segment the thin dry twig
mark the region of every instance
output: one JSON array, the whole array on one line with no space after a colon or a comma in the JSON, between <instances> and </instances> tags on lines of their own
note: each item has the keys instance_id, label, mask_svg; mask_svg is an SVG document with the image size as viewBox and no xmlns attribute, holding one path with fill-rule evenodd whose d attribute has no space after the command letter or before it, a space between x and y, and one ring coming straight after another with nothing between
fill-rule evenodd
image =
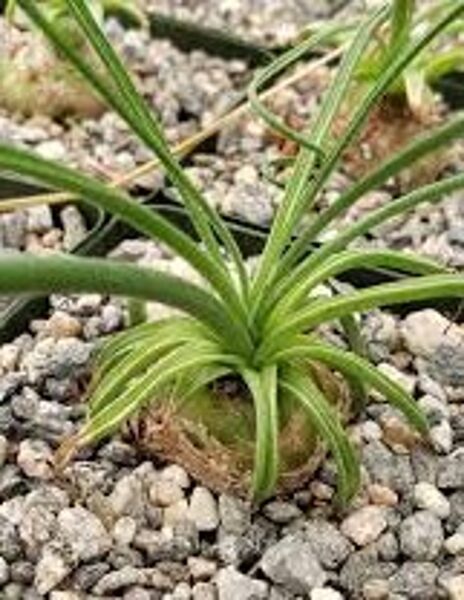
<instances>
[{"instance_id":1,"label":"thin dry twig","mask_svg":"<svg viewBox=\"0 0 464 600\"><path fill-rule=\"evenodd\" d=\"M183 158L189 154L200 144L247 114L251 108L250 103L246 101L221 117L194 135L184 140L174 147L173 151L179 158ZM0 213L4 213L45 204L50 205L57 205L77 201L79 197L66 193L46 193L2 200L0 204ZM307 65L297 70L292 74L261 94L263 100L269 99L275 94L295 84L319 68L328 64L339 57L344 52L344 47L340 47L331 51ZM116 188L124 188L128 187L142 177L152 172L160 166L158 160L154 159L109 182L110 186Z\"/></svg>"}]
</instances>

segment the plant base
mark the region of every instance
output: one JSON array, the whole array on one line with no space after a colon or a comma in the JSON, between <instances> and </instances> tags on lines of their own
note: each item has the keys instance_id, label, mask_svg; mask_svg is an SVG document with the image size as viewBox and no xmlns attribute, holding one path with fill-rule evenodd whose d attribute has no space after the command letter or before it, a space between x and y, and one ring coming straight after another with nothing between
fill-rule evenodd
<instances>
[{"instance_id":1,"label":"plant base","mask_svg":"<svg viewBox=\"0 0 464 600\"><path fill-rule=\"evenodd\" d=\"M248 397L227 397L216 389L207 388L186 405L178 407L171 403L148 410L140 417L137 429L138 442L143 451L182 466L199 482L217 492L230 493L248 499L250 495L254 448L254 425L253 408ZM279 442L281 471L276 490L277 495L290 493L306 485L325 457L325 446L316 435L304 412L298 407L292 405L290 399L283 399L286 405L291 404L286 417L282 419ZM350 398L346 384L327 369L319 365L311 364L308 376L313 378L324 393L338 408L342 419L346 420L350 410Z\"/></svg>"}]
</instances>

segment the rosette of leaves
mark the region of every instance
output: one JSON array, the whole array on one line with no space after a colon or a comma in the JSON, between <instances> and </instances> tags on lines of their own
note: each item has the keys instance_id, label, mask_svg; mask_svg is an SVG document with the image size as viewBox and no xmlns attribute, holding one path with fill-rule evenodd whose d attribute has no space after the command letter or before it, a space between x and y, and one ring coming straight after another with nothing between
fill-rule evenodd
<instances>
[{"instance_id":1,"label":"rosette of leaves","mask_svg":"<svg viewBox=\"0 0 464 600\"><path fill-rule=\"evenodd\" d=\"M99 353L89 394L88 420L81 430L61 448L60 459L67 460L77 449L113 434L129 419L139 419L141 441L147 446L180 462L211 487L249 493L258 501L280 490L302 485L317 462L321 446L330 451L338 469L339 497L346 502L358 490L360 475L358 456L345 428L347 386L355 393L374 388L398 409L420 433L427 434L427 420L408 393L369 363L360 353L354 315L378 307L417 300L464 296L464 278L427 260L401 251L351 249L351 244L378 225L425 202L438 202L445 195L464 186L464 174L457 174L402 195L353 224L308 255L308 247L336 219L367 193L433 150L463 135L464 119L461 115L414 141L361 179L305 226L303 220L364 125L369 114L397 78L444 29L464 12L464 2L452 7L438 22L401 48L367 88L342 135L334 139L331 129L373 36L389 18L391 8L388 4L369 14L353 38L313 120L299 137L301 148L257 267L249 274L238 246L216 211L210 206L173 156L159 122L147 106L83 0L66 0L67 9L102 62L97 70L42 13L34 0L17 0L24 11L156 155L182 200L198 236L198 244L159 215L126 194L76 171L4 144L0 144L0 170L72 193L127 222L143 235L161 242L184 259L201 275L203 285L145 268L109 260L24 255L0 258L0 294L25 294L35 292L95 292L163 303L180 310L182 315L136 326L109 340ZM340 291L331 297L321 294L319 286L358 266L390 268L406 274L401 280L356 291ZM254 106L277 129L282 125L259 101L255 92L263 77L273 76L332 36L336 30L331 25L257 75L249 93ZM319 326L340 321L353 348L337 348L318 334Z\"/></svg>"},{"instance_id":2,"label":"rosette of leaves","mask_svg":"<svg viewBox=\"0 0 464 600\"><path fill-rule=\"evenodd\" d=\"M59 53L55 50L17 7L17 0L9 0L5 12L6 17L0 24L0 105L11 112L17 112L28 116L36 114L59 118L68 116L89 117L98 117L106 106L99 96L92 92L72 66L62 60ZM76 49L91 56L90 50L83 35L74 23L63 0L42 0L37 3L54 27L60 31ZM129 3L122 0L91 0L88 5L95 19L102 25L105 16L113 14L119 16L134 25L141 25L145 19L133 0Z\"/></svg>"}]
</instances>

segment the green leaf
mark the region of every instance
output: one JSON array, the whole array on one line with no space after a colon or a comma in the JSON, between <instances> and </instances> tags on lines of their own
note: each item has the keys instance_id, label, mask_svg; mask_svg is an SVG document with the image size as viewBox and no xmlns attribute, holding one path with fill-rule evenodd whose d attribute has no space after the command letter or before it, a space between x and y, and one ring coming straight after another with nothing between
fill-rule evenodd
<instances>
[{"instance_id":1,"label":"green leaf","mask_svg":"<svg viewBox=\"0 0 464 600\"><path fill-rule=\"evenodd\" d=\"M282 293L282 297L275 307L265 325L265 331L271 331L278 323L282 323L303 300L319 285L345 272L359 268L384 268L409 274L428 274L447 273L446 269L434 261L394 250L367 250L352 250L344 251L327 259L318 266L314 266L311 273L307 275L303 274L293 284L289 291Z\"/></svg>"},{"instance_id":2,"label":"green leaf","mask_svg":"<svg viewBox=\"0 0 464 600\"><path fill-rule=\"evenodd\" d=\"M234 305L234 310L246 323L247 315L230 279L209 255L201 251L191 238L171 224L164 218L145 206L141 205L124 193L111 188L94 179L53 161L43 159L29 152L0 143L0 171L10 172L41 183L53 188L64 190L77 195L99 208L116 216L150 238L160 240L182 257L209 281L221 295L228 306Z\"/></svg>"},{"instance_id":3,"label":"green leaf","mask_svg":"<svg viewBox=\"0 0 464 600\"><path fill-rule=\"evenodd\" d=\"M210 220L235 263L245 293L247 288L247 279L242 257L234 239L215 211L206 201L193 183L186 174L170 149L161 127L159 123L151 112L142 96L137 91L131 79L117 55L96 22L91 12L83 0L67 0L67 5L87 36L88 40L106 68L108 77L102 77L101 73L86 61L67 39L45 19L33 0L17 0L22 8L58 49L75 67L112 108L129 124L131 128L155 153L166 170L169 177L178 188L196 229L209 250L211 260L228 275L222 260L220 248L210 226Z\"/></svg>"},{"instance_id":4,"label":"green leaf","mask_svg":"<svg viewBox=\"0 0 464 600\"><path fill-rule=\"evenodd\" d=\"M333 298L316 300L307 307L298 311L285 322L275 329L265 340L257 353L256 359L261 363L274 360L275 352L285 347L292 335L315 328L323 323L340 318L347 314L365 311L379 307L437 298L464 297L464 277L460 275L432 275L413 278L408 278L399 282L390 283L379 285Z\"/></svg>"},{"instance_id":5,"label":"green leaf","mask_svg":"<svg viewBox=\"0 0 464 600\"><path fill-rule=\"evenodd\" d=\"M265 368L260 372L248 369L243 369L243 376L249 388L254 400L256 420L256 445L254 469L252 486L254 499L259 502L263 500L273 492L277 481L279 469L279 451L278 447L279 423L277 400L277 370L275 366L270 366Z\"/></svg>"},{"instance_id":6,"label":"green leaf","mask_svg":"<svg viewBox=\"0 0 464 600\"><path fill-rule=\"evenodd\" d=\"M247 347L246 353L250 351L248 335L241 324L229 317L222 304L210 293L197 286L177 277L145 268L120 263L106 259L85 259L68 256L59 256L39 257L28 255L16 255L9 257L0 257L0 293L8 295L41 292L49 294L54 293L82 293L93 292L139 298L148 301L156 301L182 310L194 316L213 330L220 339L226 340L230 348L234 348L240 353Z\"/></svg>"},{"instance_id":7,"label":"green leaf","mask_svg":"<svg viewBox=\"0 0 464 600\"><path fill-rule=\"evenodd\" d=\"M423 435L427 435L429 430L428 422L426 417L410 394L405 391L401 386L377 369L366 360L355 354L330 346L321 343L315 344L309 343L305 336L300 336L299 342L278 354L277 360L290 360L298 357L302 357L324 363L347 376L356 378L364 384L380 392L389 402L403 413L411 424Z\"/></svg>"},{"instance_id":8,"label":"green leaf","mask_svg":"<svg viewBox=\"0 0 464 600\"><path fill-rule=\"evenodd\" d=\"M321 212L302 232L282 262L282 273L291 268L307 250L310 245L324 229L342 215L367 193L383 185L390 179L422 158L459 139L464 135L464 118L461 114L453 117L442 126L425 133L388 159L376 169L354 184L348 191L343 193L326 209Z\"/></svg>"},{"instance_id":9,"label":"green leaf","mask_svg":"<svg viewBox=\"0 0 464 600\"><path fill-rule=\"evenodd\" d=\"M302 147L297 158L292 176L288 182L285 193L276 214L271 232L266 244L252 288L252 315L256 314L262 300L270 289L273 277L278 270L280 256L291 237L298 222L308 207L308 198L315 199L311 194L314 185L310 181L316 165L314 152ZM357 31L355 38L343 59L334 79L323 99L320 110L311 129L310 141L313 146L325 149L333 122L352 82L353 75L358 64L375 31L388 15L384 6L367 19Z\"/></svg>"},{"instance_id":10,"label":"green leaf","mask_svg":"<svg viewBox=\"0 0 464 600\"><path fill-rule=\"evenodd\" d=\"M125 357L117 361L113 368L105 373L99 382L98 386L93 392L89 406L91 416L100 410L113 398L121 394L136 377L140 377L148 368L171 350L186 343L202 342L209 341L205 337L196 323L187 319L180 321L167 322L172 326L158 330L156 335L149 338L135 348Z\"/></svg>"},{"instance_id":11,"label":"green leaf","mask_svg":"<svg viewBox=\"0 0 464 600\"><path fill-rule=\"evenodd\" d=\"M342 503L347 503L358 490L360 483L360 471L358 457L345 431L335 410L317 387L306 374L295 368L288 367L283 372L279 380L279 384L281 388L292 395L306 410L316 429L330 448L337 465L338 473L338 494Z\"/></svg>"},{"instance_id":12,"label":"green leaf","mask_svg":"<svg viewBox=\"0 0 464 600\"><path fill-rule=\"evenodd\" d=\"M156 402L156 393L169 383L173 383L182 374L191 370L200 369L211 364L217 364L222 365L233 364L237 361L233 356L223 353L220 348L211 343L193 344L187 343L173 350L155 363L131 386L123 393L114 397L113 401L104 403L100 410L91 415L89 421L80 433L77 443L78 447L102 439L119 428L122 423L152 402Z\"/></svg>"}]
</instances>

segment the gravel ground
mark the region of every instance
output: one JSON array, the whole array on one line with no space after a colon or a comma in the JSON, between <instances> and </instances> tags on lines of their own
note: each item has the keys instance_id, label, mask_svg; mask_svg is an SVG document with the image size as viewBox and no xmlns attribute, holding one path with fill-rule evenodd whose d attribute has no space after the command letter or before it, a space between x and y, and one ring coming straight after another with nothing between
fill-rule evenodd
<instances>
[{"instance_id":1,"label":"gravel ground","mask_svg":"<svg viewBox=\"0 0 464 600\"><path fill-rule=\"evenodd\" d=\"M464 328L430 309L400 318L378 310L361 321L371 353L379 368L409 388L432 421L432 448L420 444L395 411L376 397L349 430L362 455L363 479L362 491L347 511L336 511L333 504L335 478L332 461L325 462L310 486L290 497L270 501L258 510L232 497L214 494L191 479L180 466L158 463L141 456L128 441L117 437L98 448L90 449L57 477L49 462L60 439L77 429L84 416L82 395L91 365L91 356L100 338L124 327L124 304L96 295L73 297L54 296L48 318L32 323L28 332L0 348L0 597L8 600L120 598L127 600L344 600L463 600L464 592ZM207 122L233 100L248 74L243 63L206 59L200 52L185 56L166 42L151 42L147 51L141 33L123 33L114 23L107 25L137 70L145 93L161 111L173 141ZM280 191L261 177L263 161L272 157L276 147L258 123L249 120L219 136L217 154L198 155L189 170L222 209L260 223L270 221ZM0 116L0 137L31 146L45 154L100 173L124 171L147 157L111 114L98 121L58 124L42 119L24 120L4 114ZM425 208L376 233L368 243L415 249L458 267L464 266L464 203L462 194L447 199L439 208ZM0 246L9 250L69 249L86 231L76 208L67 206L55 216L46 206L1 217ZM168 3L172 12L190 10L192 19L207 16L212 25L226 23L259 39L259 27L245 18L241 3L203 3ZM181 273L187 267L150 243L134 240L121 244L116 257ZM263 11L263 39L278 39L282 32L269 28L282 4L270 2ZM391 199L390 191L383 190L369 196L346 219L356 220L361 212ZM294 2L286 13L286 22L301 26L298 15L314 5ZM298 104L298 98L311 93L311 84L280 101ZM348 183L340 174L329 193L336 194Z\"/></svg>"}]
</instances>

